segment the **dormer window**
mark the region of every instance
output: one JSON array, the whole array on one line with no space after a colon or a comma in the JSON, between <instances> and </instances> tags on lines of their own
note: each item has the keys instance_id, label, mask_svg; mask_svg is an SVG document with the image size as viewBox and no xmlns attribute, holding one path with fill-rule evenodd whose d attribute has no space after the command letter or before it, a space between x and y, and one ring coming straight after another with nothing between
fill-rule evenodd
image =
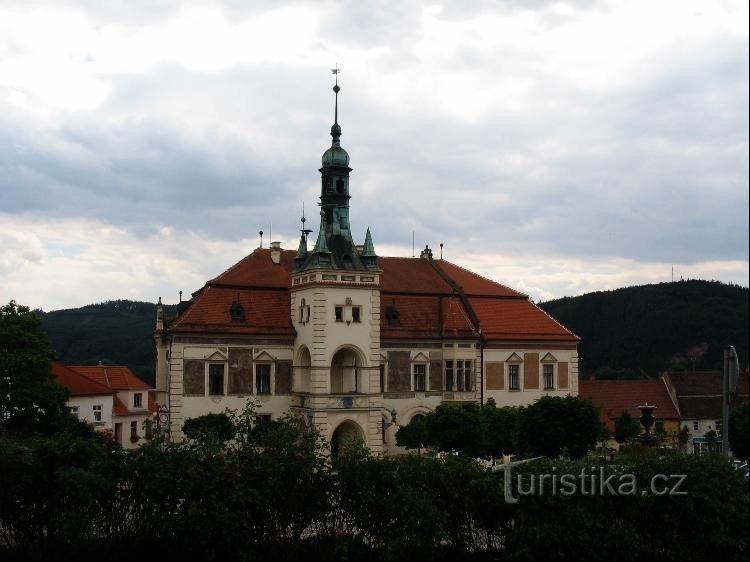
<instances>
[{"instance_id":1,"label":"dormer window","mask_svg":"<svg viewBox=\"0 0 750 562\"><path fill-rule=\"evenodd\" d=\"M245 322L245 312L244 308L240 302L238 292L237 299L232 304L230 308L230 315L232 322L243 323Z\"/></svg>"},{"instance_id":2,"label":"dormer window","mask_svg":"<svg viewBox=\"0 0 750 562\"><path fill-rule=\"evenodd\" d=\"M392 327L401 325L400 318L400 313L395 305L395 299L393 299L392 304L386 308L385 313L388 325Z\"/></svg>"}]
</instances>

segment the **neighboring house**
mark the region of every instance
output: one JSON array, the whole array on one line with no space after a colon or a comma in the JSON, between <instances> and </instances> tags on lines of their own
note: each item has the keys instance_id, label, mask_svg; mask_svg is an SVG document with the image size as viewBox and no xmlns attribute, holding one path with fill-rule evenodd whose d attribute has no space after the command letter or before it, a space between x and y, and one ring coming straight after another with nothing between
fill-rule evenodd
<instances>
[{"instance_id":1,"label":"neighboring house","mask_svg":"<svg viewBox=\"0 0 750 562\"><path fill-rule=\"evenodd\" d=\"M601 412L601 421L614 433L615 421L619 418L623 411L627 411L635 420L639 420L641 415L638 406L645 405L655 406L653 413L655 421L650 433L654 433L656 421L662 420L667 434L675 446L680 427L680 412L677 403L670 394L665 381L661 380L583 380L579 381L579 396L591 399Z\"/></svg>"},{"instance_id":2,"label":"neighboring house","mask_svg":"<svg viewBox=\"0 0 750 562\"><path fill-rule=\"evenodd\" d=\"M499 406L528 404L544 395L561 396L578 393L578 337L531 302L528 296L433 255L427 246L418 258L377 257L369 227L362 245L355 244L349 219L350 179L349 155L340 145L341 128L336 119L331 131L332 145L322 156L319 231L311 248L304 219L298 251L282 250L279 242L255 250L195 292L175 318L165 318L161 304L157 308L156 332L158 401L168 407L171 435L180 440L185 419L242 407L250 398L259 401L258 416L275 419L290 411L298 414L330 441L334 454L344 438L358 437L374 452L396 452L395 433L399 427L445 403L480 403L492 397Z\"/></svg>"},{"instance_id":3,"label":"neighboring house","mask_svg":"<svg viewBox=\"0 0 750 562\"><path fill-rule=\"evenodd\" d=\"M718 448L721 444L722 424L722 373L718 371L700 371L696 372L678 371L665 374L663 378L673 398L678 402L682 418L682 426L687 428L689 432L688 450L699 454L704 451ZM748 374L746 370L739 379L735 397L735 403L748 400ZM718 441L713 445L707 442L706 434L714 430L719 436Z\"/></svg>"},{"instance_id":4,"label":"neighboring house","mask_svg":"<svg viewBox=\"0 0 750 562\"><path fill-rule=\"evenodd\" d=\"M98 431L113 431L114 397L115 393L112 389L85 376L56 361L52 363L52 371L58 384L67 388L70 394L68 405L72 413L81 420L91 424Z\"/></svg>"},{"instance_id":5,"label":"neighboring house","mask_svg":"<svg viewBox=\"0 0 750 562\"><path fill-rule=\"evenodd\" d=\"M111 428L116 441L122 444L124 448L136 448L142 440L146 438L144 423L147 419L152 419L156 408L150 385L141 380L127 366L111 365L104 365L90 366L74 365L67 368L108 389L113 394L112 417Z\"/></svg>"}]
</instances>

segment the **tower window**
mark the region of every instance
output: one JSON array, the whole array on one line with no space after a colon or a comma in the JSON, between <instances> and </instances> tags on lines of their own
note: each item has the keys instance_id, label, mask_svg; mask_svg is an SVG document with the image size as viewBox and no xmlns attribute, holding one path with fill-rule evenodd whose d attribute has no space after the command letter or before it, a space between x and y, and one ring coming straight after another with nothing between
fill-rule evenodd
<instances>
[{"instance_id":1,"label":"tower window","mask_svg":"<svg viewBox=\"0 0 750 562\"><path fill-rule=\"evenodd\" d=\"M343 322L343 307L341 306L336 306L335 309L335 321L338 322Z\"/></svg>"},{"instance_id":2,"label":"tower window","mask_svg":"<svg viewBox=\"0 0 750 562\"><path fill-rule=\"evenodd\" d=\"M356 307L352 307L352 321L356 323L360 323L361 321L361 308L358 306L354 306Z\"/></svg>"},{"instance_id":3,"label":"tower window","mask_svg":"<svg viewBox=\"0 0 750 562\"><path fill-rule=\"evenodd\" d=\"M336 182L336 189L337 193L342 194L346 193L345 192L345 183L343 179L337 179Z\"/></svg>"}]
</instances>

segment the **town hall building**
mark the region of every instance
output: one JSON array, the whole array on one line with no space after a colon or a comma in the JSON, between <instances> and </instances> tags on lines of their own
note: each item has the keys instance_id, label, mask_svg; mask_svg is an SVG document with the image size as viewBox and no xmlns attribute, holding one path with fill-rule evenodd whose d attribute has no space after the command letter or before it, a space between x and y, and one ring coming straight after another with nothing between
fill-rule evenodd
<instances>
[{"instance_id":1,"label":"town hall building","mask_svg":"<svg viewBox=\"0 0 750 562\"><path fill-rule=\"evenodd\" d=\"M331 146L322 155L319 228L314 240L304 223L296 252L271 241L270 248L258 248L196 291L174 318L166 318L159 304L155 335L157 351L157 401L167 408L171 437L180 440L186 419L243 407L249 399L257 400L259 419L275 419L289 412L297 414L331 443L334 454L345 438L359 438L374 452L396 453L395 433L399 427L445 403L484 403L492 397L498 406L529 404L544 395L577 395L579 338L540 309L526 295L434 256L427 246L418 258L378 256L369 227L360 246L349 222L349 204L356 189L350 189L350 157L339 141L342 133L337 117L338 84Z\"/></svg>"}]
</instances>

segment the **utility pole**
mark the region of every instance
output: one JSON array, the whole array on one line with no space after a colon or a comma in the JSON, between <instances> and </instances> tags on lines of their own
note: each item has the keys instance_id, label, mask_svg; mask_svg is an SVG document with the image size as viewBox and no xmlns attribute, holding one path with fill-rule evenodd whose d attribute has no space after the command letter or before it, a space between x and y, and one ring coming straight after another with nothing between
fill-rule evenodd
<instances>
[{"instance_id":1,"label":"utility pole","mask_svg":"<svg viewBox=\"0 0 750 562\"><path fill-rule=\"evenodd\" d=\"M722 383L722 454L727 457L731 455L729 444L729 410L736 391L739 377L739 367L737 354L734 346L730 346L724 349L724 357Z\"/></svg>"}]
</instances>

